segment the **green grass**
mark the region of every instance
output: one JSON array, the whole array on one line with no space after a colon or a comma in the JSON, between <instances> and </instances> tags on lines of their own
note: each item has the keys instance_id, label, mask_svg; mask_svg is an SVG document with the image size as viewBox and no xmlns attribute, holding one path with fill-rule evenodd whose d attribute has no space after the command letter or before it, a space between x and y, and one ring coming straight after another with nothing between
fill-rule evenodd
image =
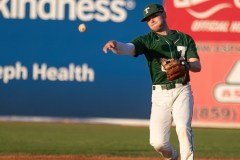
<instances>
[{"instance_id":1,"label":"green grass","mask_svg":"<svg viewBox=\"0 0 240 160\"><path fill-rule=\"evenodd\" d=\"M0 155L19 154L43 154L54 155L58 154L93 155L126 156L150 156L155 157L159 155L153 150L148 141L149 137L149 131L147 127L131 127L121 126L101 125L79 124L48 123L34 123L0 122ZM196 157L209 157L213 158L217 157L230 158L240 158L240 129L206 129L194 128ZM172 138L171 140L174 146L178 148L178 143L174 128L172 128Z\"/></svg>"}]
</instances>

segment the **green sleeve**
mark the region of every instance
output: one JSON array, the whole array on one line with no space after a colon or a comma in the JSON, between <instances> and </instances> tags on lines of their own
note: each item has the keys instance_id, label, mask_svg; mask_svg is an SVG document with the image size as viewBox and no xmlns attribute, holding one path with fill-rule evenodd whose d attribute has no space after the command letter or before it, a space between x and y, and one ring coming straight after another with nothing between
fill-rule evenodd
<instances>
[{"instance_id":1,"label":"green sleeve","mask_svg":"<svg viewBox=\"0 0 240 160\"><path fill-rule=\"evenodd\" d=\"M133 43L135 47L135 57L136 57L142 54L146 53L147 50L145 37L144 36L140 36L138 37L131 41L133 42L130 43Z\"/></svg>"},{"instance_id":2,"label":"green sleeve","mask_svg":"<svg viewBox=\"0 0 240 160\"><path fill-rule=\"evenodd\" d=\"M188 47L186 57L187 55L187 59L192 58L199 58L199 54L198 56L196 45L192 37L188 35Z\"/></svg>"}]
</instances>

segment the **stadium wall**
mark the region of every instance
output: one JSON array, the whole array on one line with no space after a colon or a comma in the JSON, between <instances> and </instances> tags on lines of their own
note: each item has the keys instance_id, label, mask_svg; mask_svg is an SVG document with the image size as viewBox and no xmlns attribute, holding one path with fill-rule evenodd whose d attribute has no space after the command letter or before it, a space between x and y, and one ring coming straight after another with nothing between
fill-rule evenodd
<instances>
[{"instance_id":1,"label":"stadium wall","mask_svg":"<svg viewBox=\"0 0 240 160\"><path fill-rule=\"evenodd\" d=\"M20 1L9 0L1 2L0 13L0 42L0 116L25 116L85 118L93 117L100 118L148 119L150 114L151 82L146 62L143 56L136 58L125 56L118 56L114 54L103 54L102 47L108 40L114 39L125 42L130 42L134 37L149 32L146 24L140 22L143 8L149 3L148 1L132 0L61 0L57 1L39 0ZM239 80L240 74L240 35L240 21L239 17L240 5L238 0L220 2L216 0L212 1L198 1L194 2L186 0L182 1L174 0L165 3L169 23L171 28L181 30L191 35L196 40L203 67L201 74L192 74L192 84L195 101L193 122L206 125L211 123L222 125L238 124L240 120L240 84ZM86 32L79 32L78 27L83 22L87 27ZM160 1L150 1L155 4Z\"/></svg>"}]
</instances>

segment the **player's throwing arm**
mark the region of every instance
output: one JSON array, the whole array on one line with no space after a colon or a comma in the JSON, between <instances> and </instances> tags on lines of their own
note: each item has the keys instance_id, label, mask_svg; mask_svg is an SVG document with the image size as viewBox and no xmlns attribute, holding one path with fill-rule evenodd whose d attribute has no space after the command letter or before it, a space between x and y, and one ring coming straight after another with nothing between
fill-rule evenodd
<instances>
[{"instance_id":1,"label":"player's throwing arm","mask_svg":"<svg viewBox=\"0 0 240 160\"><path fill-rule=\"evenodd\" d=\"M113 40L109 41L108 41L103 48L103 52L106 53L107 53L108 50L110 50L114 53L120 55L128 54L134 56L135 54L135 46L131 43L124 43Z\"/></svg>"}]
</instances>

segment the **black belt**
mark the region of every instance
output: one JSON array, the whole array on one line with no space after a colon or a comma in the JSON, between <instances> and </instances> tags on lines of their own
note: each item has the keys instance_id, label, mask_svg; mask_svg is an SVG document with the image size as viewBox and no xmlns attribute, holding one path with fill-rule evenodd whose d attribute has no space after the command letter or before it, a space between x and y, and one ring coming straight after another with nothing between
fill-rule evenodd
<instances>
[{"instance_id":1,"label":"black belt","mask_svg":"<svg viewBox=\"0 0 240 160\"><path fill-rule=\"evenodd\" d=\"M152 88L154 90L158 88L161 88L163 90L168 90L183 86L187 84L188 83L170 83L168 84L163 84L157 85L153 85Z\"/></svg>"}]
</instances>

